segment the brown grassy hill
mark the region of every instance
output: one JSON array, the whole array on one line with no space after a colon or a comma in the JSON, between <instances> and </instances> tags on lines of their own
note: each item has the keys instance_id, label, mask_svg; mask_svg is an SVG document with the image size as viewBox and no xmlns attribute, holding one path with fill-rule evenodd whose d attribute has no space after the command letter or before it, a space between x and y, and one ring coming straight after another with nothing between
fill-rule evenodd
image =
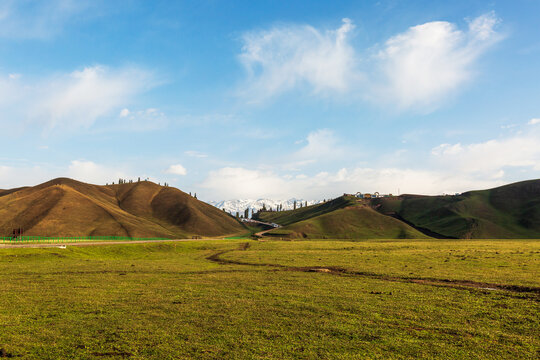
<instances>
[{"instance_id":1,"label":"brown grassy hill","mask_svg":"<svg viewBox=\"0 0 540 360\"><path fill-rule=\"evenodd\" d=\"M37 186L17 189L0 191L0 236L8 236L14 228L22 227L26 235L53 236L120 236L143 237L182 237L194 235L213 236L231 235L245 232L245 227L232 217L212 206L198 200L175 188L160 186L148 181L104 186L92 185L65 178L58 178Z\"/></svg>"}]
</instances>

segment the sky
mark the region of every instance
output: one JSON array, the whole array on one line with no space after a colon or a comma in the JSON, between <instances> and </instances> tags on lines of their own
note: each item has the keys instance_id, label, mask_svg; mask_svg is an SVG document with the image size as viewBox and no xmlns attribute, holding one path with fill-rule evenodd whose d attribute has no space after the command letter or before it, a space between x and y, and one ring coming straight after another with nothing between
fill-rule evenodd
<instances>
[{"instance_id":1,"label":"sky","mask_svg":"<svg viewBox=\"0 0 540 360\"><path fill-rule=\"evenodd\" d=\"M321 199L359 192L440 194L487 188L540 177L540 6L539 0L483 1L345 1L238 1L200 0L194 1L0 0L0 189L34 185L61 176L97 184L141 177L197 193L200 200L213 201L243 198L288 198Z\"/></svg>"}]
</instances>

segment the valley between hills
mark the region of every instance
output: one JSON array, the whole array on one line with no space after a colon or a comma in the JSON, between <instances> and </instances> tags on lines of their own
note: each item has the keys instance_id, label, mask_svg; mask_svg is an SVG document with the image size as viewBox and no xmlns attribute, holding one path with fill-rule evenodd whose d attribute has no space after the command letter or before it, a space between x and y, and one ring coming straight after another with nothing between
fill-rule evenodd
<instances>
[{"instance_id":1,"label":"valley between hills","mask_svg":"<svg viewBox=\"0 0 540 360\"><path fill-rule=\"evenodd\" d=\"M487 190L472 191L450 196L403 195L368 199L361 199L349 194L320 203L291 210L277 211L261 210L252 215L255 220L280 226L264 233L267 237L293 239L414 239L437 238L457 239L492 238L540 238L540 180L529 180ZM159 237L164 238L220 237L248 236L261 230L260 225L233 216L178 189L145 181L108 185L93 185L66 178L58 178L39 185L0 191L0 236L11 236L16 228L26 236L64 237L77 236L83 237L112 236L135 238Z\"/></svg>"}]
</instances>

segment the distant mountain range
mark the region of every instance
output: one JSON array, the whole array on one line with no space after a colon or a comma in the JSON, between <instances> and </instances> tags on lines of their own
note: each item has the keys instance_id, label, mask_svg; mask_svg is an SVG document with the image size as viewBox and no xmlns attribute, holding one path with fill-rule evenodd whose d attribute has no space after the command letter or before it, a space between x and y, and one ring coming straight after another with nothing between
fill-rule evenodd
<instances>
[{"instance_id":1,"label":"distant mountain range","mask_svg":"<svg viewBox=\"0 0 540 360\"><path fill-rule=\"evenodd\" d=\"M305 199L298 199L293 198L286 200L262 199L253 200L251 199L241 199L217 201L212 201L208 203L235 216L236 212L243 214L248 207L250 210L250 217L253 211L253 210L258 211L264 206L268 209L275 209L281 205L283 210L293 210L295 201L296 201L298 207L305 205L306 201ZM323 201L311 200L307 200L308 206L320 203Z\"/></svg>"}]
</instances>

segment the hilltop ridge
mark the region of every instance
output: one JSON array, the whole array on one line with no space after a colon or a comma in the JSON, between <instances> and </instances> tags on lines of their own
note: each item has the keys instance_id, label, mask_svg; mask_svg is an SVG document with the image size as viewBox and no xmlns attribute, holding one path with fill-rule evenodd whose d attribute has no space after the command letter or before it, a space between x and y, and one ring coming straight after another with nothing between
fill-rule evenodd
<instances>
[{"instance_id":1,"label":"hilltop ridge","mask_svg":"<svg viewBox=\"0 0 540 360\"><path fill-rule=\"evenodd\" d=\"M486 190L471 191L452 196L437 196L405 195L393 198L372 199L373 206L381 213L399 218L416 227L423 228L446 237L461 238L540 238L540 180L528 180Z\"/></svg>"},{"instance_id":2,"label":"hilltop ridge","mask_svg":"<svg viewBox=\"0 0 540 360\"><path fill-rule=\"evenodd\" d=\"M540 238L540 180L528 180L486 190L470 191L461 194L438 196L414 195L404 195L365 199L359 199L352 195L345 195L323 203L288 211L266 211L255 214L258 220L280 224L282 228L269 231L268 235L296 238L421 238L429 237L444 238Z\"/></svg>"},{"instance_id":3,"label":"hilltop ridge","mask_svg":"<svg viewBox=\"0 0 540 360\"><path fill-rule=\"evenodd\" d=\"M327 238L344 239L373 239L382 238L386 239L397 238L429 238L426 235L401 221L381 214L371 208L369 201L358 199L353 196L344 196L319 204L288 211L278 212L260 212L256 216L263 221L274 222L285 226L271 231L267 235L292 238L308 238L323 239Z\"/></svg>"},{"instance_id":4,"label":"hilltop ridge","mask_svg":"<svg viewBox=\"0 0 540 360\"><path fill-rule=\"evenodd\" d=\"M162 186L149 181L107 185L93 185L66 178L57 178L35 186L0 191L0 231L4 237L9 235L14 228L22 228L25 235L52 236L102 236L159 237L185 237L193 235L212 236L221 236L243 232L246 228L231 216L175 188Z\"/></svg>"}]
</instances>

